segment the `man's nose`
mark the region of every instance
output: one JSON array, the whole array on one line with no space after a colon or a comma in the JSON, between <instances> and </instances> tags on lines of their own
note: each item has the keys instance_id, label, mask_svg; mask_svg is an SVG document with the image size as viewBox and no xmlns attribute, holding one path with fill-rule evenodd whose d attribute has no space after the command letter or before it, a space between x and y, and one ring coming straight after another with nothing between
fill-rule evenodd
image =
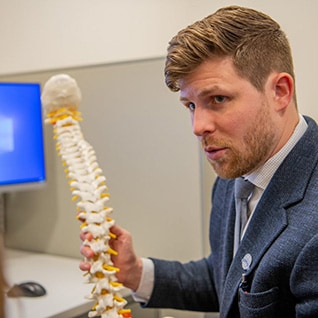
<instances>
[{"instance_id":1,"label":"man's nose","mask_svg":"<svg viewBox=\"0 0 318 318\"><path fill-rule=\"evenodd\" d=\"M208 110L197 107L194 111L192 115L192 129L194 134L199 137L213 132L215 129L214 117L210 114Z\"/></svg>"}]
</instances>

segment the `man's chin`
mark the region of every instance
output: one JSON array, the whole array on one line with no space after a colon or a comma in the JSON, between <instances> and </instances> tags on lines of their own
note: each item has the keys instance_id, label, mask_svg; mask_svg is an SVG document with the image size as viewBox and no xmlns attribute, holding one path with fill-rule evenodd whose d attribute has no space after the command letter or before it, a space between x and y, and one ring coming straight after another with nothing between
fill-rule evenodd
<instances>
[{"instance_id":1,"label":"man's chin","mask_svg":"<svg viewBox=\"0 0 318 318\"><path fill-rule=\"evenodd\" d=\"M208 160L213 169L218 176L224 179L234 179L243 175L244 174L241 169L239 169L238 170L237 165L234 167L230 167L230 166L225 164L225 163L222 164L217 162Z\"/></svg>"}]
</instances>

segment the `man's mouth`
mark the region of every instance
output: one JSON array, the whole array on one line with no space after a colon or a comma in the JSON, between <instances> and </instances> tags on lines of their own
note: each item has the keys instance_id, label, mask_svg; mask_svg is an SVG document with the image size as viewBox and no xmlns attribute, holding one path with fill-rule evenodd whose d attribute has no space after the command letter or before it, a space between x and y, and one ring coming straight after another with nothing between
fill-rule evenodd
<instances>
[{"instance_id":1,"label":"man's mouth","mask_svg":"<svg viewBox=\"0 0 318 318\"><path fill-rule=\"evenodd\" d=\"M220 159L224 156L227 149L228 148L222 147L224 148L220 147L206 146L204 147L204 151L208 159L212 161L216 161Z\"/></svg>"}]
</instances>

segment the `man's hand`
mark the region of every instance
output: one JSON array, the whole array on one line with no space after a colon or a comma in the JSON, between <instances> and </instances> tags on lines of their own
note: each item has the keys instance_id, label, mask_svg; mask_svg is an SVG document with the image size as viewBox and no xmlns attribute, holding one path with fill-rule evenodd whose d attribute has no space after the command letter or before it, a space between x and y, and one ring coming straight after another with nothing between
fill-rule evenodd
<instances>
[{"instance_id":1,"label":"man's hand","mask_svg":"<svg viewBox=\"0 0 318 318\"><path fill-rule=\"evenodd\" d=\"M133 247L131 234L127 231L123 229L116 225L111 228L111 232L117 237L115 238L111 238L109 242L110 247L114 250L117 251L118 255L112 255L111 258L115 266L121 270L116 274L118 281L124 284L128 288L136 291L139 285L141 279L142 269L142 263L141 259L137 257L134 251ZM94 252L90 247L83 244L80 249L81 254L88 259L94 258ZM90 271L90 263L84 261L80 263L80 269L84 271ZM94 238L91 233L81 233L81 239L90 241Z\"/></svg>"}]
</instances>

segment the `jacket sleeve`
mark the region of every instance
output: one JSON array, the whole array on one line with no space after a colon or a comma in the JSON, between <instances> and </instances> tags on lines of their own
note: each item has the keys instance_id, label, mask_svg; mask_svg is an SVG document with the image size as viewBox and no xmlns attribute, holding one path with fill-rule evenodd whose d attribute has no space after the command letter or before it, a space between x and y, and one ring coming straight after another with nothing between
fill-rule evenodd
<instances>
[{"instance_id":1,"label":"jacket sleeve","mask_svg":"<svg viewBox=\"0 0 318 318\"><path fill-rule=\"evenodd\" d=\"M212 273L209 267L209 260L205 258L198 261L192 261L185 264L175 261L167 261L155 259L152 259L155 266L155 279L153 292L149 301L145 306L155 308L170 308L187 310L208 312L219 310L218 302L213 282Z\"/></svg>"}]
</instances>

